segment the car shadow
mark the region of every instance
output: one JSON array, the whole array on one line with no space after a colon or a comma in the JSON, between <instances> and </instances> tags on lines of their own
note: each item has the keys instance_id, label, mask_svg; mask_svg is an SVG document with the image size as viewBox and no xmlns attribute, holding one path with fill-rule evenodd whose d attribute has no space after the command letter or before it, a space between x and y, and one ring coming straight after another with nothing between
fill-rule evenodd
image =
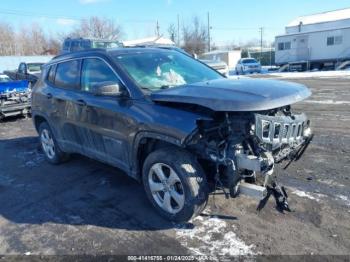
<instances>
[{"instance_id":1,"label":"car shadow","mask_svg":"<svg viewBox=\"0 0 350 262\"><path fill-rule=\"evenodd\" d=\"M194 228L191 222L178 224L167 221L158 215L147 198L141 183L127 176L124 172L112 167L78 155L73 155L70 161L59 165L51 165L46 162L38 144L38 138L34 136L11 139L0 139L0 153L3 157L0 163L0 215L12 222L24 224L38 224L51 223L71 225L88 225L129 230L160 230L172 228ZM236 219L233 217L223 216L222 219Z\"/></svg>"}]
</instances>

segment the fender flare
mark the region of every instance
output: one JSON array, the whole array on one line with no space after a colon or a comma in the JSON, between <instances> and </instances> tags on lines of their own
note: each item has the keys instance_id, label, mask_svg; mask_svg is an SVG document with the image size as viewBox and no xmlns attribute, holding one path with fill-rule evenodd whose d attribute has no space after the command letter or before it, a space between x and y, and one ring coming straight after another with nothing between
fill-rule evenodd
<instances>
[{"instance_id":1,"label":"fender flare","mask_svg":"<svg viewBox=\"0 0 350 262\"><path fill-rule=\"evenodd\" d=\"M184 143L185 139L182 140L169 135L166 135L151 131L139 131L135 136L131 149L130 163L132 163L131 166L131 176L138 180L139 181L141 181L141 175L138 158L138 152L140 145L141 140L145 138L149 139L149 138L167 142L176 146L184 148Z\"/></svg>"}]
</instances>

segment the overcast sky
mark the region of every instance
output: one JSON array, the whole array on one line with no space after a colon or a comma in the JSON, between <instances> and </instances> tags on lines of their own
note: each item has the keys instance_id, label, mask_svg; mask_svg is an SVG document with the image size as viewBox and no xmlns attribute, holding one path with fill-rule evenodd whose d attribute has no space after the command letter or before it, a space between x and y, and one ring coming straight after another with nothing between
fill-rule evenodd
<instances>
[{"instance_id":1,"label":"overcast sky","mask_svg":"<svg viewBox=\"0 0 350 262\"><path fill-rule=\"evenodd\" d=\"M350 7L350 0L297 0L291 1L269 0L250 0L246 1L224 0L127 0L120 1L116 0L62 0L58 1L38 0L25 1L21 0L0 0L0 20L10 23L17 27L34 23L42 25L47 33L53 33L61 31L68 31L78 23L79 19L90 16L100 16L109 18L122 25L126 40L155 35L156 20L159 20L160 32L168 37L167 28L170 23L177 23L177 15L180 15L180 25L183 21L189 22L194 15L201 18L203 22L207 23L207 13L209 11L212 29L211 33L213 41L218 45L233 42L237 43L260 38L259 27L264 27L264 40L273 41L274 36L284 32L284 26L290 21L299 16L343 8Z\"/></svg>"}]
</instances>

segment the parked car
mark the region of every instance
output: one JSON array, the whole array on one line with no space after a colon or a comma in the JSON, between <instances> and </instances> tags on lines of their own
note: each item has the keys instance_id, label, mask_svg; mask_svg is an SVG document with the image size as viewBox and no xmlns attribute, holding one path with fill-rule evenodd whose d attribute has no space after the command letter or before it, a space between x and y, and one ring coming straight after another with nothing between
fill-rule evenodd
<instances>
[{"instance_id":1,"label":"parked car","mask_svg":"<svg viewBox=\"0 0 350 262\"><path fill-rule=\"evenodd\" d=\"M212 60L206 60L200 59L200 61L206 64L214 69L225 76L228 76L229 74L229 69L226 63L222 61Z\"/></svg>"},{"instance_id":2,"label":"parked car","mask_svg":"<svg viewBox=\"0 0 350 262\"><path fill-rule=\"evenodd\" d=\"M0 119L10 116L19 115L27 115L30 111L30 91L28 87L28 81L24 80L19 81L15 81L11 79L6 75L0 73Z\"/></svg>"},{"instance_id":3,"label":"parked car","mask_svg":"<svg viewBox=\"0 0 350 262\"><path fill-rule=\"evenodd\" d=\"M240 74L255 73L261 73L261 64L256 59L252 58L243 58L239 60L236 66L236 74Z\"/></svg>"},{"instance_id":4,"label":"parked car","mask_svg":"<svg viewBox=\"0 0 350 262\"><path fill-rule=\"evenodd\" d=\"M118 41L105 39L85 38L66 38L63 43L61 52L62 54L75 51L91 49L96 48L113 48L122 47L123 45L122 43Z\"/></svg>"},{"instance_id":5,"label":"parked car","mask_svg":"<svg viewBox=\"0 0 350 262\"><path fill-rule=\"evenodd\" d=\"M45 64L43 63L35 62L31 63L27 63L23 62L21 63L20 63L17 70L7 70L3 72L3 73L11 78L11 79L16 80L27 80L29 83L29 88L31 88L36 82L41 73L41 67Z\"/></svg>"},{"instance_id":6,"label":"parked car","mask_svg":"<svg viewBox=\"0 0 350 262\"><path fill-rule=\"evenodd\" d=\"M286 192L279 186L272 175L275 165L285 160L299 158L305 150L312 137L309 121L305 115L294 113L290 105L308 97L312 93L303 85L281 81L250 79L229 80L214 70L193 58L175 50L160 48L122 48L110 50L93 50L77 52L59 56L44 66L42 76L33 89L32 108L33 121L39 136L42 149L48 162L58 164L68 160L70 154L78 153L117 167L142 183L148 198L158 212L168 220L185 221L201 213L207 202L209 193L214 190L222 190L227 197L237 197L239 192L262 198L272 190L278 204L287 209Z\"/></svg>"}]
</instances>

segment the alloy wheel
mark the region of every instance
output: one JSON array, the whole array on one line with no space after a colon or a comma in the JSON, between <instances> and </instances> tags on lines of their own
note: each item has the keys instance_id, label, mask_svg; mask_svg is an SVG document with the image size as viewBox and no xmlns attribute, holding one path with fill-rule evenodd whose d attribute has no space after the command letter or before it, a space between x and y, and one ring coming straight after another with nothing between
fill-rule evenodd
<instances>
[{"instance_id":1,"label":"alloy wheel","mask_svg":"<svg viewBox=\"0 0 350 262\"><path fill-rule=\"evenodd\" d=\"M148 176L148 182L150 190L154 199L158 206L168 213L175 214L179 212L183 207L185 202L185 198L184 189L181 181L179 177L175 171L168 165L161 163L155 163L150 169Z\"/></svg>"}]
</instances>

